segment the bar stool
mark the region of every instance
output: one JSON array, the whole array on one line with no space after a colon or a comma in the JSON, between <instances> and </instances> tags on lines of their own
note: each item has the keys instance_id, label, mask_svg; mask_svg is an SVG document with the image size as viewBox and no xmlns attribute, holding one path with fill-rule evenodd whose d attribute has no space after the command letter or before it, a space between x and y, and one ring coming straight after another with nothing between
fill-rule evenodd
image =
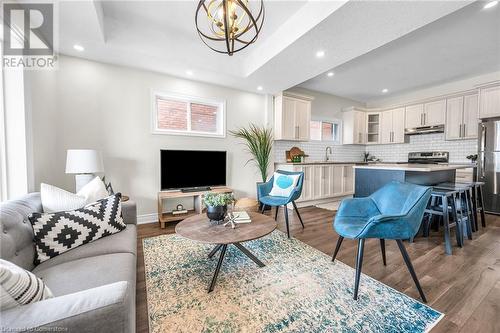
<instances>
[{"instance_id":1,"label":"bar stool","mask_svg":"<svg viewBox=\"0 0 500 333\"><path fill-rule=\"evenodd\" d=\"M463 218L458 216L458 212L456 202L459 192L455 190L447 190L434 188L431 194L428 206L425 212L427 215L427 219L424 219L423 230L424 236L429 236L429 229L432 217L436 215L442 217L444 227L445 249L446 254L452 255L452 251L450 235L450 229L455 227L456 238L458 247L463 247ZM454 221L450 224L450 211Z\"/></svg>"},{"instance_id":2,"label":"bar stool","mask_svg":"<svg viewBox=\"0 0 500 333\"><path fill-rule=\"evenodd\" d=\"M471 183L440 183L433 188L438 189L442 189L446 190L455 191L458 193L458 199L457 210L460 214L460 217L464 220L465 228L466 233L469 240L473 239L472 238L472 232L477 230L476 227L476 215L473 210L472 189L473 187Z\"/></svg>"}]
</instances>

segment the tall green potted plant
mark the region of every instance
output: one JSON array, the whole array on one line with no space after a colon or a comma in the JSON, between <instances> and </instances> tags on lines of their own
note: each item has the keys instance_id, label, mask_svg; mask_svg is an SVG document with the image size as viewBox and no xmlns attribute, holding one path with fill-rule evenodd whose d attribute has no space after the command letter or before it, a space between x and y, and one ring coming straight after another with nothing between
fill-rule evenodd
<instances>
[{"instance_id":1,"label":"tall green potted plant","mask_svg":"<svg viewBox=\"0 0 500 333\"><path fill-rule=\"evenodd\" d=\"M261 176L262 182L266 182L267 178L267 173L271 157L273 141L272 129L264 127L260 127L252 123L248 128L241 128L235 131L229 131L233 136L244 140L247 150L253 157L247 161L247 163L252 162L256 165L260 172Z\"/></svg>"}]
</instances>

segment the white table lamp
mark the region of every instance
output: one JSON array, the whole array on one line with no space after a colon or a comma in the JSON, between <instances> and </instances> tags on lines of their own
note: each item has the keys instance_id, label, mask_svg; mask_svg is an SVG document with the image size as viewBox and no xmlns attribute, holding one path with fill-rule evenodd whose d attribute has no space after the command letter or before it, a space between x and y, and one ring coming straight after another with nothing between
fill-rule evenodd
<instances>
[{"instance_id":1,"label":"white table lamp","mask_svg":"<svg viewBox=\"0 0 500 333\"><path fill-rule=\"evenodd\" d=\"M77 192L95 177L94 173L104 172L103 163L100 151L87 149L70 149L67 151L66 170L66 174L75 174L76 192Z\"/></svg>"}]
</instances>

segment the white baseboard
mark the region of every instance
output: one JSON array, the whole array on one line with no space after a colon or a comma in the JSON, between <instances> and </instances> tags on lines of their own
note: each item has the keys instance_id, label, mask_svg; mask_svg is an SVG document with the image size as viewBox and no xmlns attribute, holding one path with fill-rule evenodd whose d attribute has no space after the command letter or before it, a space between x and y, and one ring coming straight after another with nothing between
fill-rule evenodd
<instances>
[{"instance_id":1,"label":"white baseboard","mask_svg":"<svg viewBox=\"0 0 500 333\"><path fill-rule=\"evenodd\" d=\"M158 214L156 213L153 213L149 214L137 215L137 224L158 223Z\"/></svg>"}]
</instances>

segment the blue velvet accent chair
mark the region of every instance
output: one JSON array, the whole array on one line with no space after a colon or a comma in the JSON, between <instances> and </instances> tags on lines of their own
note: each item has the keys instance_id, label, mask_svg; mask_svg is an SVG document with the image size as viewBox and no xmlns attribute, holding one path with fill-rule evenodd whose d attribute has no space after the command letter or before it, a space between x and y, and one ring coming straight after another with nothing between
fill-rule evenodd
<instances>
[{"instance_id":1,"label":"blue velvet accent chair","mask_svg":"<svg viewBox=\"0 0 500 333\"><path fill-rule=\"evenodd\" d=\"M287 204L292 203L295 210L304 229L304 225L298 209L296 205L295 201L301 196L304 176L304 172L293 172L281 170L277 170L276 172L281 174L288 175L300 175L297 184L295 188L288 197L274 196L269 195L273 187L274 179L274 174L269 181L264 183L258 184L257 189L258 199L262 204L262 214L267 206L276 207L275 220L277 220L278 213L280 205L284 207L284 211L287 233L289 239L290 237L289 222Z\"/></svg>"},{"instance_id":2,"label":"blue velvet accent chair","mask_svg":"<svg viewBox=\"0 0 500 333\"><path fill-rule=\"evenodd\" d=\"M343 200L334 219L334 228L339 237L332 259L334 261L344 238L358 239L358 250L356 262L356 269L354 295L354 299L357 300L361 272L365 239L370 238L380 239L383 262L386 266L385 245L385 239L395 240L423 301L427 302L409 257L402 240L411 239L416 235L421 225L425 209L431 196L432 188L412 184L393 181L376 191L368 197L348 199Z\"/></svg>"}]
</instances>

